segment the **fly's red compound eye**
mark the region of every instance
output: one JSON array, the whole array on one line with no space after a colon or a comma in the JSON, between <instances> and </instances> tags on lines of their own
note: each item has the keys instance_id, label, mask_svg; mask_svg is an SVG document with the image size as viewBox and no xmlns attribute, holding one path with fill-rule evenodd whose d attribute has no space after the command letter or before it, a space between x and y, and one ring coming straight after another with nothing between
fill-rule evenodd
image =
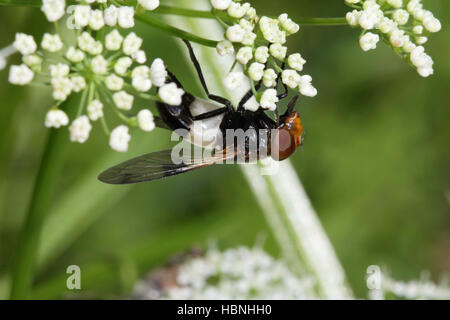
<instances>
[{"instance_id":1,"label":"fly's red compound eye","mask_svg":"<svg viewBox=\"0 0 450 320\"><path fill-rule=\"evenodd\" d=\"M282 128L277 131L277 133L272 140L272 157L276 160L281 161L286 159L295 152L296 146L296 142L294 138L288 129Z\"/></svg>"}]
</instances>

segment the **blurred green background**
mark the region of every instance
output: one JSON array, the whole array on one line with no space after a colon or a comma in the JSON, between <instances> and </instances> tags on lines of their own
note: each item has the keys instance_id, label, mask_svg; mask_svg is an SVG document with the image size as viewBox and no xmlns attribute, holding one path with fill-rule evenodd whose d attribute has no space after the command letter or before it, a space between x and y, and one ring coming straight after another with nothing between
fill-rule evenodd
<instances>
[{"instance_id":1,"label":"blurred green background","mask_svg":"<svg viewBox=\"0 0 450 320\"><path fill-rule=\"evenodd\" d=\"M425 48L435 61L435 75L427 79L421 78L384 45L368 53L361 52L357 40L359 31L346 27L306 27L288 43L292 51L299 51L308 61L305 71L313 76L319 95L313 99L303 99L299 109L307 134L303 151L298 152L291 158L345 269L350 283L358 297L366 297L365 270L371 264L386 266L395 278L405 280L417 277L424 268L436 276L450 272L450 100L448 96L450 80L450 32L447 27L450 15L450 1L429 0L423 4L443 22L443 31L431 37ZM162 181L130 187L112 187L97 182L96 175L108 166L136 155L170 146L169 133L158 129L151 134L134 133L129 154L118 154L110 150L100 128L94 128L92 136L84 145L67 143L64 167L43 234L33 298L110 298L127 296L137 278L166 261L175 254L196 245L203 246L213 239L223 248L244 244L252 246L260 234L267 235L265 249L278 256L278 248L258 206L237 166L219 166ZM9 274L18 236L30 196L46 132L42 121L51 102L50 91L17 87L7 84L7 70L0 72L1 117L0 154L0 298L6 298ZM178 58L182 55L175 39L139 24L138 28L150 60L161 56L193 93L201 94L187 61ZM308 17L343 16L348 9L341 1L320 1L258 0L253 2L260 14L288 12L291 16ZM40 37L49 26L38 9L2 8L0 12L0 48L9 45L19 30ZM65 287L66 267L73 264L81 265L83 291L69 293Z\"/></svg>"}]
</instances>

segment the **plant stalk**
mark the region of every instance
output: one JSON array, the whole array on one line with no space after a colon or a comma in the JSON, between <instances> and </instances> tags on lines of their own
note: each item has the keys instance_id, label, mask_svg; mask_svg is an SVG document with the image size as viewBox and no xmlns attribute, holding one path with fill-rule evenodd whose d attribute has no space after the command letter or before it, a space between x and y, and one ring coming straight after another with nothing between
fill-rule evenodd
<instances>
[{"instance_id":1,"label":"plant stalk","mask_svg":"<svg viewBox=\"0 0 450 320\"><path fill-rule=\"evenodd\" d=\"M61 171L64 145L67 143L67 132L63 129L50 129L47 138L41 158L29 206L21 232L19 236L18 245L12 271L12 285L10 295L11 299L27 299L32 285L36 260L40 239L42 226L52 201L54 190ZM68 102L64 103L67 107Z\"/></svg>"}]
</instances>

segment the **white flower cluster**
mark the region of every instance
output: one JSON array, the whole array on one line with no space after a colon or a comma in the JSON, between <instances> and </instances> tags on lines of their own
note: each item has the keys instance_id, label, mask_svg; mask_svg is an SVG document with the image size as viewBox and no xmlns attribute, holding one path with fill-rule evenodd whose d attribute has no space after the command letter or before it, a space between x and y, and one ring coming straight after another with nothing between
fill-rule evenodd
<instances>
[{"instance_id":1,"label":"white flower cluster","mask_svg":"<svg viewBox=\"0 0 450 320\"><path fill-rule=\"evenodd\" d=\"M117 29L113 29L100 40L95 39L89 31L83 31L73 44L56 34L44 34L39 47L32 36L21 33L17 34L13 47L24 56L22 65L14 65L10 67L9 80L12 84L25 85L33 81L38 83L51 85L56 103L45 116L45 126L57 128L69 125L69 117L59 107L71 94L80 93L81 103L78 117L71 122L69 128L71 141L83 143L88 139L92 127L91 122L101 120L107 133L109 133L104 116L104 105L111 105L114 111L125 124L117 126L110 134L110 145L112 149L121 152L127 151L130 138L128 126L137 126L146 131L152 131L155 126L152 113L147 109L143 109L136 115L125 115L122 111L130 111L133 107L135 97L160 100L171 105L180 105L184 92L173 83L166 83L167 73L164 63L161 59L155 59L149 67L143 64L146 62L145 53L141 49L142 39L132 32L123 37ZM153 87L159 88L158 97L147 94Z\"/></svg>"},{"instance_id":2,"label":"white flower cluster","mask_svg":"<svg viewBox=\"0 0 450 320\"><path fill-rule=\"evenodd\" d=\"M285 14L281 14L277 19L270 18L266 16L258 17L255 10L250 4L229 0L211 0L212 9L220 21L227 26L225 34L226 40L220 41L216 49L220 55L236 54L236 60L244 67L244 73L231 72L225 80L225 85L231 90L237 88L245 78L244 74L254 82L261 82L265 87L263 93L254 93L262 108L275 111L278 100L276 91L277 81L281 76L282 82L290 88L298 90L302 95L313 97L318 93L311 83L312 78L308 75L299 75L307 61L298 53L288 55L288 49L286 45L287 37L298 32L300 27Z\"/></svg>"},{"instance_id":3,"label":"white flower cluster","mask_svg":"<svg viewBox=\"0 0 450 320\"><path fill-rule=\"evenodd\" d=\"M134 18L136 7L132 6L114 6L113 1L105 0L77 0L78 4L68 7L67 11L71 14L69 21L72 28L78 29L87 27L93 30L99 30L105 26L113 27L118 26L122 28L131 28L135 26ZM66 8L65 0L43 0L42 10L50 22L56 22L64 16ZM138 0L136 6L144 8L146 10L152 11L159 7L160 3L159 0Z\"/></svg>"},{"instance_id":4,"label":"white flower cluster","mask_svg":"<svg viewBox=\"0 0 450 320\"><path fill-rule=\"evenodd\" d=\"M420 279L408 281L406 282L395 280L389 276L386 272L380 272L379 276L380 284L378 288L369 290L369 298L376 300L386 299L387 296L393 296L397 299L406 299L410 300L414 299L427 300L446 300L450 299L450 288L444 281L440 284L436 284L430 281L430 276L428 272L423 272Z\"/></svg>"},{"instance_id":5,"label":"white flower cluster","mask_svg":"<svg viewBox=\"0 0 450 320\"><path fill-rule=\"evenodd\" d=\"M309 278L300 279L291 272L282 261L276 260L259 248L253 248L239 247L221 252L215 249L208 250L204 256L191 258L179 266L176 276L176 285L169 288L159 294L159 298L172 299L256 299L317 299L313 291L314 282ZM135 294L141 298L152 298L158 295L142 281L137 286Z\"/></svg>"},{"instance_id":6,"label":"white flower cluster","mask_svg":"<svg viewBox=\"0 0 450 320\"><path fill-rule=\"evenodd\" d=\"M347 22L354 27L360 27L364 30L359 40L361 48L365 51L375 49L380 39L389 45L407 61L413 65L422 77L427 77L433 74L433 60L425 51L423 46L427 41L430 34L440 31L441 27L440 21L429 11L424 9L421 0L345 0L346 4L355 9L346 15Z\"/></svg>"}]
</instances>

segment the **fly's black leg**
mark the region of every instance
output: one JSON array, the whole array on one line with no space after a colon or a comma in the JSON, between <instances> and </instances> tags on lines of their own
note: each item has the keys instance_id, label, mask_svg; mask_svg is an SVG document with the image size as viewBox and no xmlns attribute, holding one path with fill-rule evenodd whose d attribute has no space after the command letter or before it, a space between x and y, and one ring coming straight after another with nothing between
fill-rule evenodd
<instances>
[{"instance_id":1,"label":"fly's black leg","mask_svg":"<svg viewBox=\"0 0 450 320\"><path fill-rule=\"evenodd\" d=\"M243 97L239 103L238 108L239 109L243 108L246 103L252 98L253 94L253 92L251 88ZM261 81L260 81L256 84L255 89L257 92L260 89L261 85Z\"/></svg>"},{"instance_id":2,"label":"fly's black leg","mask_svg":"<svg viewBox=\"0 0 450 320\"><path fill-rule=\"evenodd\" d=\"M281 94L277 96L279 100L281 100L287 97L288 95L288 88L286 84L282 83L282 84L284 88L284 92ZM281 73L278 77L277 82L278 83L280 83L281 77ZM285 65L285 63L282 64L282 68L284 71Z\"/></svg>"},{"instance_id":3,"label":"fly's black leg","mask_svg":"<svg viewBox=\"0 0 450 320\"><path fill-rule=\"evenodd\" d=\"M176 83L179 88L184 89L181 83L180 82L173 73L168 70L167 70L169 77L172 82Z\"/></svg>"},{"instance_id":4,"label":"fly's black leg","mask_svg":"<svg viewBox=\"0 0 450 320\"><path fill-rule=\"evenodd\" d=\"M224 113L228 111L228 107L224 107L222 108L217 109L192 117L192 118L194 121L207 119Z\"/></svg>"},{"instance_id":5,"label":"fly's black leg","mask_svg":"<svg viewBox=\"0 0 450 320\"><path fill-rule=\"evenodd\" d=\"M195 67L197 72L200 79L200 81L209 99L210 99L226 106L229 110L233 110L234 112L234 109L231 102L227 99L216 95L210 94L209 90L208 89L202 72L201 67L196 57L193 49L191 45L188 41L184 40L183 40L187 47L190 55L190 57Z\"/></svg>"}]
</instances>

